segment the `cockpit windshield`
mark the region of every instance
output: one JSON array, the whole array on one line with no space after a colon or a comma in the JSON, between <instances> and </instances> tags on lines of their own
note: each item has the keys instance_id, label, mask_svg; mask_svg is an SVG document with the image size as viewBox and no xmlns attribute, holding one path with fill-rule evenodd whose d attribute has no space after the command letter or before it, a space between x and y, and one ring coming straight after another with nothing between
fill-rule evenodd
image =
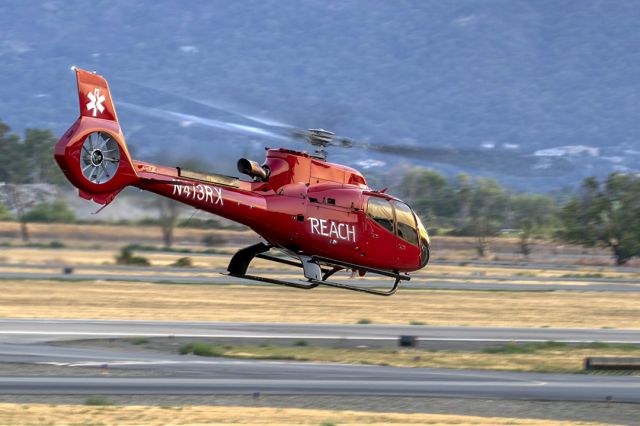
<instances>
[{"instance_id":1,"label":"cockpit windshield","mask_svg":"<svg viewBox=\"0 0 640 426\"><path fill-rule=\"evenodd\" d=\"M428 243L426 244L430 244L430 240L426 229L422 223L419 216L416 213L416 217L418 224L418 229L421 239L423 239Z\"/></svg>"},{"instance_id":2,"label":"cockpit windshield","mask_svg":"<svg viewBox=\"0 0 640 426\"><path fill-rule=\"evenodd\" d=\"M397 226L397 232L398 236L411 244L418 246L419 244L419 239L418 234L416 231L416 224L412 210L405 204L400 202L395 202L395 207Z\"/></svg>"},{"instance_id":3,"label":"cockpit windshield","mask_svg":"<svg viewBox=\"0 0 640 426\"><path fill-rule=\"evenodd\" d=\"M426 229L422 223L419 216L416 213L416 218L418 225L418 230L420 237L421 259L421 267L425 267L429 260L430 256L430 240Z\"/></svg>"}]
</instances>

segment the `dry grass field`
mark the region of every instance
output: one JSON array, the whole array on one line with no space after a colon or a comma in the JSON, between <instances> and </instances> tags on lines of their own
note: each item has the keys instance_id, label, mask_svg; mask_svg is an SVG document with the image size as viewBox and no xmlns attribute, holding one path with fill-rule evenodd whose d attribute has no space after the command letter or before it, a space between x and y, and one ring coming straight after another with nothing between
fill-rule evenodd
<instances>
[{"instance_id":1,"label":"dry grass field","mask_svg":"<svg viewBox=\"0 0 640 426\"><path fill-rule=\"evenodd\" d=\"M555 278L561 280L566 277L577 279L584 278L583 282L571 282L575 285L587 283L590 278L629 279L640 281L640 273L619 268L597 266L582 266L578 268L536 269L524 266L519 268L513 267L509 268L497 266L474 266L461 262L457 265L430 264L418 273L427 279L431 276L439 276L441 280L449 276L458 280L464 277L471 279L490 276L510 277L510 283L529 282L537 277L546 279ZM108 275L108 271L100 270L101 265L115 265L115 258L119 253L118 247L108 248L69 248L59 249L14 246L10 248L0 248L0 263L39 265L47 265L96 266L95 270ZM230 253L222 256L210 255L194 255L190 253L146 251L135 251L136 255L142 256L148 259L152 266L161 267L168 267L180 257L190 257L194 268L185 269L184 274L199 274L198 268L226 268L234 248L226 245L224 249ZM299 268L254 258L251 268L280 271L285 270L299 272ZM22 272L26 270L19 267L9 269L5 266L3 270L7 272ZM149 273L162 274L162 270L150 268ZM130 272L126 273L142 274L146 272Z\"/></svg>"},{"instance_id":2,"label":"dry grass field","mask_svg":"<svg viewBox=\"0 0 640 426\"><path fill-rule=\"evenodd\" d=\"M37 249L25 247L15 247L8 249L0 249L0 262L19 264L36 264L40 265L53 264L60 264L80 266L97 265L115 265L115 257L120 253L117 249ZM135 251L136 255L143 256L149 260L152 266L169 266L179 258L184 257L189 257L191 253L167 252L151 252ZM193 256L192 261L195 266L201 268L226 268L232 255L230 254L222 256L211 255ZM298 270L300 269L281 264L276 264L256 258L251 265L263 269L285 269ZM197 269L192 269L187 271L197 272Z\"/></svg>"},{"instance_id":3,"label":"dry grass field","mask_svg":"<svg viewBox=\"0 0 640 426\"><path fill-rule=\"evenodd\" d=\"M33 223L28 225L30 236L33 241L60 241L74 245L85 247L97 244L110 247L127 244L133 242L143 244L159 244L163 241L160 226L127 226L105 225L53 224ZM227 243L236 245L249 244L257 239L256 234L251 231L213 230L207 230L191 228L176 228L174 238L177 243L186 242L199 243L206 234L215 234L223 237ZM0 222L0 238L15 243L19 243L19 222Z\"/></svg>"},{"instance_id":4,"label":"dry grass field","mask_svg":"<svg viewBox=\"0 0 640 426\"><path fill-rule=\"evenodd\" d=\"M461 325L527 327L626 328L639 328L640 293L562 292L520 292L401 290L394 296L385 298L338 290L320 288L308 291L270 286L248 285L183 285L93 281L81 282L0 280L0 317L187 320L258 322L335 323L355 323L362 319L381 324L405 324L419 322L430 325Z\"/></svg>"},{"instance_id":5,"label":"dry grass field","mask_svg":"<svg viewBox=\"0 0 640 426\"><path fill-rule=\"evenodd\" d=\"M47 243L51 241L60 241L71 247L92 247L97 245L112 249L131 243L150 245L158 245L162 243L160 227L135 225L129 226L120 226L104 224L94 225L70 224L42 224L34 223L29 225L29 232L33 242ZM533 241L532 246L532 256L541 261L552 263L573 262L577 264L601 266L613 265L610 253L603 248L587 248L550 241ZM216 235L223 238L226 248L235 248L252 244L258 240L257 235L251 231L214 230L210 229L175 228L174 243L179 246L200 244L205 235ZM476 257L475 240L471 237L434 236L432 240L434 253L441 259L465 261ZM492 240L490 257L503 260L523 260L518 253L518 238L503 236ZM14 244L20 244L19 224L15 222L0 222L0 242L10 242ZM640 266L640 260L631 262Z\"/></svg>"},{"instance_id":6,"label":"dry grass field","mask_svg":"<svg viewBox=\"0 0 640 426\"><path fill-rule=\"evenodd\" d=\"M482 417L455 415L426 414L376 413L366 412L284 408L224 407L202 406L174 407L128 406L93 406L69 405L20 404L2 403L0 407L0 424L16 426L25 425L78 425L82 424L101 425L216 425L243 424L269 426L302 425L335 426L375 425L516 425L595 425L601 423L490 417Z\"/></svg>"}]
</instances>

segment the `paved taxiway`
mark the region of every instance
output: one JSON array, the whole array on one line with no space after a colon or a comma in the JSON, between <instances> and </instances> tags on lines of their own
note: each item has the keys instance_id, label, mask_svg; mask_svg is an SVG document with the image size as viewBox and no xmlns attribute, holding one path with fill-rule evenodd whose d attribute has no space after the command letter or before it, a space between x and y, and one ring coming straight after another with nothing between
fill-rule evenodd
<instances>
[{"instance_id":1,"label":"paved taxiway","mask_svg":"<svg viewBox=\"0 0 640 426\"><path fill-rule=\"evenodd\" d=\"M22 345L0 344L0 361L54 365L60 368L95 368L96 375L87 377L45 376L0 377L0 394L25 395L80 394L238 394L258 392L275 394L424 396L545 400L640 402L640 380L636 377L620 377L544 374L463 370L383 367L354 365L219 359L148 352L121 352L107 350L61 347L40 344ZM165 377L112 377L98 374L98 370L105 371L109 369L148 370L164 373Z\"/></svg>"},{"instance_id":2,"label":"paved taxiway","mask_svg":"<svg viewBox=\"0 0 640 426\"><path fill-rule=\"evenodd\" d=\"M636 278L614 277L580 277L579 270L573 275L558 276L554 277L522 276L487 274L472 275L466 274L433 274L427 269L414 272L410 274L413 279L418 281L429 280L469 280L477 282L488 281L506 281L516 279L521 282L556 283L594 283L635 284L640 286L640 281ZM215 276L226 272L226 268L197 268L189 270L180 267L164 266L99 265L81 264L72 267L75 272L86 273L104 272L109 275L113 273L123 275L139 272L153 274L179 273L183 278L186 272L191 272L195 275L200 276L206 275ZM49 271L61 271L71 265L60 263L0 263L0 274L18 269L22 272ZM294 269L260 269L252 268L252 273L259 275L267 274L271 275L275 274L296 279L301 276L301 271ZM626 273L640 272L640 269L626 268L620 271ZM554 268L563 270L576 270L570 265ZM481 266L489 271L497 266L488 264ZM515 268L519 266L512 264L508 266L499 266L504 269ZM519 268L531 268L538 269L535 265L524 265ZM543 269L555 269L547 265Z\"/></svg>"},{"instance_id":3,"label":"paved taxiway","mask_svg":"<svg viewBox=\"0 0 640 426\"><path fill-rule=\"evenodd\" d=\"M204 337L250 339L296 338L315 339L396 340L400 334L415 334L422 341L456 340L509 341L540 341L551 340L572 342L599 341L633 343L640 342L640 330L519 329L511 328L306 324L268 324L144 321L45 320L5 319L0 321L0 363L55 366L55 376L20 376L0 377L0 394L204 394L219 393L232 394L257 392L285 394L328 394L473 397L511 399L640 402L640 380L636 377L617 377L412 368L205 358L150 351L71 347L48 344L47 341L87 338L110 338L140 336ZM145 371L148 377L115 377L101 374L114 369L126 371ZM73 370L81 368L96 372L88 377L74 377Z\"/></svg>"},{"instance_id":4,"label":"paved taxiway","mask_svg":"<svg viewBox=\"0 0 640 426\"><path fill-rule=\"evenodd\" d=\"M598 281L583 283L588 279L559 279L555 282L545 283L544 281L515 283L507 281L534 281L529 277L513 277L509 278L493 277L450 277L442 278L425 276L415 277L410 281L401 283L400 289L478 290L503 291L585 291L608 292L640 292L640 283L630 280L609 281L604 282ZM77 273L67 274L60 272L20 272L0 271L0 279L38 280L96 281L94 280L141 282L183 284L199 284L220 285L239 284L264 285L266 284L220 275L207 276L195 275L200 272L196 270L193 275L152 274L133 274L124 272L100 273ZM390 280L369 279L358 284L366 287L377 288L386 288L392 284ZM268 271L269 274L277 274L295 282L301 279L301 275L293 275L289 278L290 273L282 273L278 271ZM343 283L354 284L349 280L334 280ZM493 279L500 282L486 282Z\"/></svg>"},{"instance_id":5,"label":"paved taxiway","mask_svg":"<svg viewBox=\"0 0 640 426\"><path fill-rule=\"evenodd\" d=\"M584 343L595 342L640 344L640 330L608 329L515 328L505 327L475 327L387 325L256 323L113 320L7 319L0 319L0 342L25 343L94 338L157 337L170 337L232 339L243 341L288 339L292 340L327 341L332 342L353 341L357 343L378 341L395 343L401 335L412 335L418 338L419 343L453 342L472 343L537 342L552 341L568 343Z\"/></svg>"}]
</instances>

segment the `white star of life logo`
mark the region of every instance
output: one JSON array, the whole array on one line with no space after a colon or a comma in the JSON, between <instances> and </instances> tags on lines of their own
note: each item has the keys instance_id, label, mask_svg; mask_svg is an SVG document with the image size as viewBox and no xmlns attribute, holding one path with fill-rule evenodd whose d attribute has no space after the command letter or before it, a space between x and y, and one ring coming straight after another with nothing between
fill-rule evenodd
<instances>
[{"instance_id":1,"label":"white star of life logo","mask_svg":"<svg viewBox=\"0 0 640 426\"><path fill-rule=\"evenodd\" d=\"M101 114L105 109L102 104L105 100L105 96L100 94L100 89L95 88L93 92L89 92L87 96L89 97L90 102L86 104L88 111L93 110L93 117L97 117L96 116L98 110Z\"/></svg>"}]
</instances>

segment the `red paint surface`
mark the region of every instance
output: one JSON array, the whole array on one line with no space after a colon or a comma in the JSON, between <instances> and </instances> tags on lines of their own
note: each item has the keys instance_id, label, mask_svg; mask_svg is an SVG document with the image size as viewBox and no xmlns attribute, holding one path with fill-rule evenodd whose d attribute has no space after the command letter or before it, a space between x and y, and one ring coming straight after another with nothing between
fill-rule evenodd
<instances>
[{"instance_id":1,"label":"red paint surface","mask_svg":"<svg viewBox=\"0 0 640 426\"><path fill-rule=\"evenodd\" d=\"M421 255L421 248L403 240L365 215L368 197L381 197L393 202L394 197L370 190L363 175L354 169L315 158L306 153L282 149L269 150L264 164L270 168L271 172L268 182L256 182L240 181L238 188L219 185L180 177L178 169L135 161L131 159L120 127L106 80L99 75L76 69L80 102L81 116L61 138L55 147L55 159L71 183L79 189L81 196L103 204L109 203L123 188L130 185L168 197L200 209L246 225L262 236L273 245L285 248L297 254L316 255L374 268L404 272L414 271L424 266L426 253ZM85 178L80 169L81 144L92 131L106 132L116 140L120 149L120 164L116 175L105 184L93 184ZM105 97L103 112L95 115L86 107L88 93L93 93L97 87Z\"/></svg>"}]
</instances>

